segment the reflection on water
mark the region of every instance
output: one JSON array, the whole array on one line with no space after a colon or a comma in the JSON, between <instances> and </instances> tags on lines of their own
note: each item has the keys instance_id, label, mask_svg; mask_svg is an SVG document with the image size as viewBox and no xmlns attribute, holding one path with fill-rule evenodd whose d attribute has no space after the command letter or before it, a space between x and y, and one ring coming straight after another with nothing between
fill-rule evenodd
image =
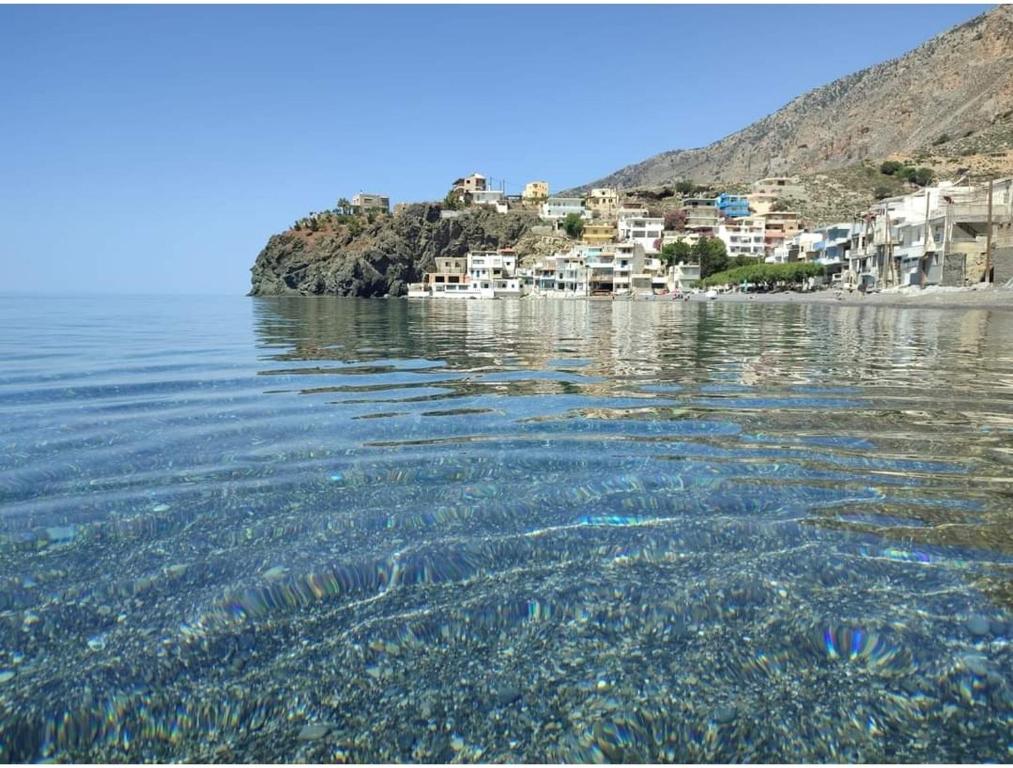
<instances>
[{"instance_id":1,"label":"reflection on water","mask_svg":"<svg viewBox=\"0 0 1013 768\"><path fill-rule=\"evenodd\" d=\"M0 300L0 442L0 760L394 761L1008 761L1012 756L1012 660L1013 312L646 302L432 302L284 299L4 300Z\"/></svg>"}]
</instances>

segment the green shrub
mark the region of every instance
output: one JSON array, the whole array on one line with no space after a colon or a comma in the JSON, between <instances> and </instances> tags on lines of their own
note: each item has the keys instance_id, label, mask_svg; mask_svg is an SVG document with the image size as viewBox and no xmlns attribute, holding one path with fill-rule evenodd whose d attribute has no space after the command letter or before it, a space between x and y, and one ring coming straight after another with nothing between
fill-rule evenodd
<instances>
[{"instance_id":1,"label":"green shrub","mask_svg":"<svg viewBox=\"0 0 1013 768\"><path fill-rule=\"evenodd\" d=\"M563 227L568 236L577 239L581 237L584 229L584 221L580 214L574 213L570 213L563 219Z\"/></svg>"},{"instance_id":2,"label":"green shrub","mask_svg":"<svg viewBox=\"0 0 1013 768\"><path fill-rule=\"evenodd\" d=\"M897 161L884 161L880 167L880 172L885 175L893 175L903 168L903 164Z\"/></svg>"},{"instance_id":3,"label":"green shrub","mask_svg":"<svg viewBox=\"0 0 1013 768\"><path fill-rule=\"evenodd\" d=\"M821 265L807 262L798 262L785 264L774 264L760 263L739 267L716 273L702 280L702 285L706 287L728 284L752 283L757 284L769 284L781 282L796 284L801 282L810 277L814 277L822 274L824 269Z\"/></svg>"}]
</instances>

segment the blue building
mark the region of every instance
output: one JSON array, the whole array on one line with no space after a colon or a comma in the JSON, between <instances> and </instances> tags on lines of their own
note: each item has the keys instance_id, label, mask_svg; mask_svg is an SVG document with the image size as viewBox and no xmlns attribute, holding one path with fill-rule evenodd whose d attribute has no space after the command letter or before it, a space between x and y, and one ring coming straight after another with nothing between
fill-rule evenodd
<instances>
[{"instance_id":1,"label":"blue building","mask_svg":"<svg viewBox=\"0 0 1013 768\"><path fill-rule=\"evenodd\" d=\"M745 217L750 215L748 200L746 196L738 195L733 195L722 193L716 198L716 206L722 216L733 218Z\"/></svg>"}]
</instances>

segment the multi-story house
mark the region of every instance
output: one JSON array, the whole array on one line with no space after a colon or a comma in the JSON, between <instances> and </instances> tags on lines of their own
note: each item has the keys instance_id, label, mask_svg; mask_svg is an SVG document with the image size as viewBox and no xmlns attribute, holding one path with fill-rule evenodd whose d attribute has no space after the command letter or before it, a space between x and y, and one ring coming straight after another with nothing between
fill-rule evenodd
<instances>
[{"instance_id":1,"label":"multi-story house","mask_svg":"<svg viewBox=\"0 0 1013 768\"><path fill-rule=\"evenodd\" d=\"M765 221L763 217L739 217L718 225L716 236L724 242L728 256L732 258L743 257L761 260L766 256L765 229Z\"/></svg>"},{"instance_id":2,"label":"multi-story house","mask_svg":"<svg viewBox=\"0 0 1013 768\"><path fill-rule=\"evenodd\" d=\"M728 218L736 218L747 217L750 215L749 202L747 197L742 195L734 195L723 193L716 198L715 204L721 216Z\"/></svg>"},{"instance_id":3,"label":"multi-story house","mask_svg":"<svg viewBox=\"0 0 1013 768\"><path fill-rule=\"evenodd\" d=\"M791 238L801 230L801 218L799 212L787 211L771 211L762 215L764 222L764 231L766 248L768 253L772 252L778 245Z\"/></svg>"},{"instance_id":4,"label":"multi-story house","mask_svg":"<svg viewBox=\"0 0 1013 768\"><path fill-rule=\"evenodd\" d=\"M655 244L660 244L664 230L664 223L662 218L639 215L631 215L623 214L618 217L617 232L619 241L639 244L648 255L656 253L660 250Z\"/></svg>"},{"instance_id":5,"label":"multi-story house","mask_svg":"<svg viewBox=\"0 0 1013 768\"><path fill-rule=\"evenodd\" d=\"M611 219L615 218L619 208L619 192L614 188L593 188L588 195L586 199L586 206L592 213L595 218L600 218Z\"/></svg>"},{"instance_id":6,"label":"multi-story house","mask_svg":"<svg viewBox=\"0 0 1013 768\"><path fill-rule=\"evenodd\" d=\"M721 221L721 214L717 206L717 198L686 198L683 202L683 210L686 216L686 229L701 235L713 235Z\"/></svg>"},{"instance_id":7,"label":"multi-story house","mask_svg":"<svg viewBox=\"0 0 1013 768\"><path fill-rule=\"evenodd\" d=\"M582 239L585 243L592 244L601 244L613 242L617 236L617 229L615 224L607 221L592 220L585 223L582 235Z\"/></svg>"},{"instance_id":8,"label":"multi-story house","mask_svg":"<svg viewBox=\"0 0 1013 768\"><path fill-rule=\"evenodd\" d=\"M549 184L545 181L533 181L526 184L521 196L523 201L528 202L539 202L543 201L549 197Z\"/></svg>"}]
</instances>

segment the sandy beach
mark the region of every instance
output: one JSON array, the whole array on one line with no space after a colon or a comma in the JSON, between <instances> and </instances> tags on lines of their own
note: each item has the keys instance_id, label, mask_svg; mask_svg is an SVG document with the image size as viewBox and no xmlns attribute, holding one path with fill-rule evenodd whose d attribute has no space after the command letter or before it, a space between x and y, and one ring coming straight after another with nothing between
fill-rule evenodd
<instances>
[{"instance_id":1,"label":"sandy beach","mask_svg":"<svg viewBox=\"0 0 1013 768\"><path fill-rule=\"evenodd\" d=\"M753 293L719 293L714 303L778 303L801 304L830 304L850 306L870 305L918 308L978 308L1013 311L1013 289L1003 287L987 288L953 288L931 287L926 289L908 288L891 290L870 294L833 290L809 292ZM710 301L703 293L691 296L691 301L703 302Z\"/></svg>"}]
</instances>

